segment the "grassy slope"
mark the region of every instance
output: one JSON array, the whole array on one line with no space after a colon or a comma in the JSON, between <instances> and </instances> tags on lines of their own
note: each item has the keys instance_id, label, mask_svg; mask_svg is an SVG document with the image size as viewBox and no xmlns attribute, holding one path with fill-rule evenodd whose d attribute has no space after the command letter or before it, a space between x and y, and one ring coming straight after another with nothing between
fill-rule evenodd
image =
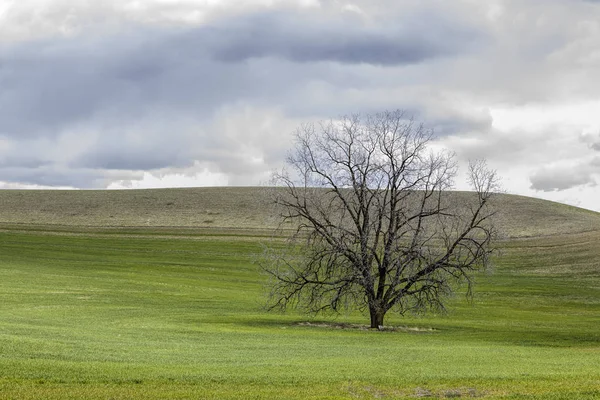
<instances>
[{"instance_id":1,"label":"grassy slope","mask_svg":"<svg viewBox=\"0 0 600 400\"><path fill-rule=\"evenodd\" d=\"M93 190L87 191L50 191L8 190L0 191L0 221L4 226L39 225L58 225L76 227L111 227L115 228L132 227L161 228L165 230L181 228L206 229L222 228L227 229L257 229L274 227L277 222L269 205L269 190L265 188L247 188L222 187L215 188L108 191ZM543 236L595 230L600 226L600 214L557 203L513 195L499 195L496 199L499 229L508 237ZM465 192L452 192L453 201L460 203L472 194Z\"/></svg>"},{"instance_id":2,"label":"grassy slope","mask_svg":"<svg viewBox=\"0 0 600 400\"><path fill-rule=\"evenodd\" d=\"M136 198L179 200L194 216L211 209L216 225L235 228L230 215L255 203L258 189L179 190L171 191L101 192L0 192L5 230L0 231L0 399L5 398L308 398L359 398L433 396L439 397L534 398L600 398L600 331L600 234L597 214L546 202L508 196L504 198L505 216L514 207L512 235L527 236L532 232L554 236L515 239L507 242L494 274L480 276L474 306L454 298L450 317L392 318L387 322L399 326L427 328L422 331L375 332L319 326L319 320L308 319L313 325L300 325L308 317L292 313L284 315L263 313L263 279L251 261L260 251L260 239L220 235L190 236L161 236L165 228L148 227L134 235L119 235L96 227L74 233L78 210L94 210L99 219L105 218L103 196L112 196L111 204L121 204L117 218L137 218L131 208L146 207L148 215L181 227L181 215L162 209L130 201ZM40 221L24 219L35 209L55 217L52 223L64 224L59 235L40 230ZM364 317L355 314L337 317L336 323L364 323ZM260 210L246 208L248 227L262 219ZM557 235L556 225L568 227L569 234ZM198 201L196 211L182 198ZM57 203L61 197L78 206ZM96 202L94 207L85 201L84 195ZM6 199L20 194L20 202ZM5 210L12 203L13 214Z\"/></svg>"}]
</instances>

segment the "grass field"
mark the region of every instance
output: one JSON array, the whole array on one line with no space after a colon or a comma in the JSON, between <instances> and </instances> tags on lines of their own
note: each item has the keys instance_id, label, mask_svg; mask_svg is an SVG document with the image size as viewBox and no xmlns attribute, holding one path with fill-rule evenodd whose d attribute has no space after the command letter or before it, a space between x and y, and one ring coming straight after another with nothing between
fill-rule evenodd
<instances>
[{"instance_id":1,"label":"grass field","mask_svg":"<svg viewBox=\"0 0 600 400\"><path fill-rule=\"evenodd\" d=\"M392 317L385 321L395 328L379 333L362 328L368 319L359 314L311 317L295 313L277 314L263 312L265 278L252 261L260 254L270 219L260 206L259 189L184 189L172 191L90 192L0 192L0 399L37 399L290 398L423 398L600 399L600 215L548 202L512 196L502 197L502 225L507 237L493 273L479 275L473 305L458 296L451 301L449 316ZM210 211L214 222L196 225L181 222L206 217ZM141 208L145 208L147 225L136 222ZM148 203L137 204L146 195ZM188 209L188 218L179 212Z\"/></svg>"}]
</instances>

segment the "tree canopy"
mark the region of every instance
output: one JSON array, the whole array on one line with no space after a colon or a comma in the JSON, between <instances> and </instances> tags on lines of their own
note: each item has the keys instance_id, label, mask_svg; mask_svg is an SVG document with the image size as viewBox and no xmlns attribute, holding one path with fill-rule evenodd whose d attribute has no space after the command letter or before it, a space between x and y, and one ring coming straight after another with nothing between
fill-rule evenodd
<instances>
[{"instance_id":1,"label":"tree canopy","mask_svg":"<svg viewBox=\"0 0 600 400\"><path fill-rule=\"evenodd\" d=\"M371 328L382 328L387 311L394 310L399 313L444 310L444 301L458 283L466 283L471 294L472 273L489 265L494 233L490 200L497 189L497 175L482 161L470 162L468 178L474 191L466 202L457 202L451 191L457 172L457 164L453 153L431 150L433 132L398 110L365 115L354 115L315 124L305 124L297 129L293 148L287 159L289 169L275 175L275 202L284 221L296 229L288 236L289 244L270 253L264 268L272 277L270 308L302 307L312 312L353 308L369 311Z\"/></svg>"}]
</instances>

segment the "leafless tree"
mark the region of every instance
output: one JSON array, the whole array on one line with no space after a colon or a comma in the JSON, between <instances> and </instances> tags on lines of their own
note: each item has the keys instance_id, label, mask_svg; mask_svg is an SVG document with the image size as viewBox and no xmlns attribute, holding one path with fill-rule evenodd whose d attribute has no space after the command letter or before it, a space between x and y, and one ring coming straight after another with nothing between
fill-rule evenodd
<instances>
[{"instance_id":1,"label":"leafless tree","mask_svg":"<svg viewBox=\"0 0 600 400\"><path fill-rule=\"evenodd\" d=\"M489 203L497 187L497 176L482 160L470 163L468 177L475 192L468 195L451 192L457 168L453 153L429 151L433 132L409 118L401 111L389 111L370 115L355 115L321 123L303 125L295 132L295 145L287 160L291 170L274 175L278 188L274 201L288 225L295 227L287 245L271 253L264 268L273 277L270 308L303 307L312 312L345 308L369 310L371 327L382 329L386 312L393 310L403 314L409 311L444 310L443 301L457 284L465 281L471 294L472 272L486 267L489 262L494 234Z\"/></svg>"}]
</instances>

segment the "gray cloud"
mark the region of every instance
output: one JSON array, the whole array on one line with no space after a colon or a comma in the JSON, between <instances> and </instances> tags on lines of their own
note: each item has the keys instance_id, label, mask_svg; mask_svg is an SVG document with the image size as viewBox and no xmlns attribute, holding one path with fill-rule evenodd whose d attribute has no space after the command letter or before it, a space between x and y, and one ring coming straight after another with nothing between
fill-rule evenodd
<instances>
[{"instance_id":1,"label":"gray cloud","mask_svg":"<svg viewBox=\"0 0 600 400\"><path fill-rule=\"evenodd\" d=\"M251 139L246 127L227 135L217 129L215 118L220 109L245 104L261 108L282 107L288 117L307 115L327 117L365 109L365 98L354 104L339 99L329 104L318 103L318 94L305 89L326 81L329 94L354 87L363 92L369 88L371 79L353 65L404 65L464 52L476 45L483 33L434 12L416 24L408 14L382 24L369 24L352 16L281 9L227 17L196 27L176 28L168 26L133 25L109 34L100 32L0 46L0 137L12 143L9 150L0 151L0 180L48 185L67 185L81 187L98 184L109 171L139 171L190 166L197 160L210 163L215 170L238 176L260 168L264 169L283 158L284 147L264 149L267 136ZM444 126L457 126L457 121L445 120Z\"/></svg>"},{"instance_id":2,"label":"gray cloud","mask_svg":"<svg viewBox=\"0 0 600 400\"><path fill-rule=\"evenodd\" d=\"M110 170L151 170L169 167L182 167L190 164L191 160L186 157L181 157L177 154L174 154L174 149L162 148L153 144L151 147L116 144L107 144L101 148L83 154L68 166L75 168L103 169Z\"/></svg>"},{"instance_id":3,"label":"gray cloud","mask_svg":"<svg viewBox=\"0 0 600 400\"><path fill-rule=\"evenodd\" d=\"M584 134L586 133L579 135L579 140L583 143L587 144L590 149L600 152L600 133L590 133Z\"/></svg>"},{"instance_id":4,"label":"gray cloud","mask_svg":"<svg viewBox=\"0 0 600 400\"><path fill-rule=\"evenodd\" d=\"M45 135L64 124L88 120L98 113L110 113L112 118L129 118L137 116L150 106L183 109L195 108L196 112L210 114L214 107L229 101L282 97L306 80L319 79L337 81L327 67L317 65L300 72L303 66L293 66L286 62L315 63L327 61L381 65L403 65L463 52L484 35L473 28L465 27L434 14L420 25L414 24L409 16L384 26L363 26L357 21L348 21L337 18L330 20L314 15L299 15L281 11L247 15L196 28L179 29L138 27L116 34L98 37L82 36L55 41L38 41L19 46L3 48L0 52L0 86L4 88L0 97L0 133L8 134L31 135L41 132ZM280 58L284 62L259 60L266 57Z\"/></svg>"},{"instance_id":5,"label":"gray cloud","mask_svg":"<svg viewBox=\"0 0 600 400\"><path fill-rule=\"evenodd\" d=\"M582 164L574 166L558 166L542 168L535 173L530 177L531 189L538 191L550 192L553 191L561 191L580 186L596 186L597 182L594 175L594 170L591 164Z\"/></svg>"},{"instance_id":6,"label":"gray cloud","mask_svg":"<svg viewBox=\"0 0 600 400\"><path fill-rule=\"evenodd\" d=\"M596 151L600 151L600 133L595 139L594 141L593 139L589 145L590 148Z\"/></svg>"},{"instance_id":7,"label":"gray cloud","mask_svg":"<svg viewBox=\"0 0 600 400\"><path fill-rule=\"evenodd\" d=\"M289 133L302 122L333 117L343 114L401 108L436 131L438 140L448 145L463 158L488 158L497 166L520 168L523 184L537 190L560 191L594 182L596 169L577 161L600 150L600 138L590 136L583 143L576 138L591 127L569 126L555 118L556 127L530 129L523 127L497 128L493 111L533 104L541 110L547 105L583 102L598 98L600 62L595 52L599 47L600 9L590 2L511 0L499 2L392 0L353 0L351 8L332 0L321 0L319 7L303 7L293 2L240 2L236 8L224 6L211 8L198 2L145 1L143 7L129 7L133 0L73 3L66 0L48 0L32 11L20 1L0 26L0 181L58 186L103 187L116 180L137 180L147 171L157 175L184 174L207 170L227 175L230 184L256 184L266 171L279 165L288 146ZM565 173L551 165L581 165ZM36 24L13 22L30 20L28 13L37 15ZM531 167L540 169L526 180ZM197 16L194 23L186 17Z\"/></svg>"},{"instance_id":8,"label":"gray cloud","mask_svg":"<svg viewBox=\"0 0 600 400\"><path fill-rule=\"evenodd\" d=\"M58 165L48 165L40 167L30 168L14 167L0 168L0 172L2 175L2 180L9 182L17 182L22 184L48 186L52 187L69 186L86 189L105 187L111 182L117 180L123 180L140 179L142 174L129 171L122 171L108 172L100 170L86 169L75 169L62 167Z\"/></svg>"},{"instance_id":9,"label":"gray cloud","mask_svg":"<svg viewBox=\"0 0 600 400\"><path fill-rule=\"evenodd\" d=\"M263 13L237 19L224 27L222 25L201 30L200 34L208 34L214 38L209 45L218 59L230 62L239 62L250 58L263 57L279 57L296 62L309 62L332 61L351 64L362 63L377 65L398 65L416 63L432 58L464 52L479 43L485 34L473 27L460 25L437 14L430 14L426 20L427 27L414 23L414 15L400 16L391 24L378 25L366 24L358 18L323 18L318 15L304 13L292 15L284 12Z\"/></svg>"}]
</instances>

